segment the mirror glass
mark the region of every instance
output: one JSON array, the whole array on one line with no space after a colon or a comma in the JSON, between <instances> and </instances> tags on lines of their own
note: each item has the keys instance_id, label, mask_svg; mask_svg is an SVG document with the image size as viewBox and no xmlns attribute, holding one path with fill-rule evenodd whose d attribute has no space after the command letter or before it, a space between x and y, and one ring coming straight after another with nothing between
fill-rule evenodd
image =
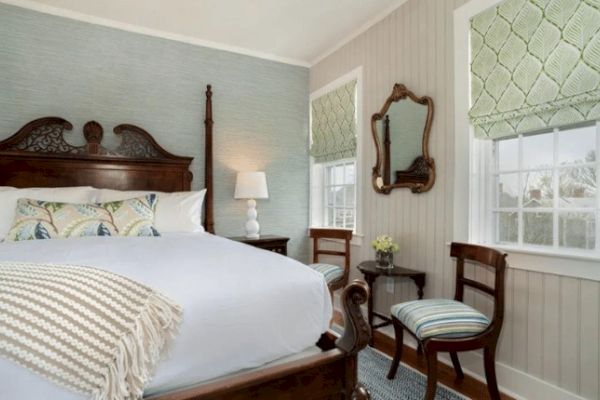
<instances>
[{"instance_id":1,"label":"mirror glass","mask_svg":"<svg viewBox=\"0 0 600 400\"><path fill-rule=\"evenodd\" d=\"M434 163L428 153L428 142L433 113L433 101L428 97L417 97L403 85L396 84L391 95L387 100L380 112L373 115L372 120L373 136L377 150L377 163L373 170L373 185L376 191L387 194L394 188L406 187L411 188L413 192L418 193L429 190L434 182L435 174Z\"/></svg>"},{"instance_id":2,"label":"mirror glass","mask_svg":"<svg viewBox=\"0 0 600 400\"><path fill-rule=\"evenodd\" d=\"M390 168L390 175L393 183L395 171L400 171L408 169L413 163L417 157L422 156L423 134L427 117L427 106L416 103L410 100L405 99L391 104L386 115L378 128L382 136L382 141L385 145L385 127L386 121L389 121L389 135L390 159L388 164Z\"/></svg>"}]
</instances>

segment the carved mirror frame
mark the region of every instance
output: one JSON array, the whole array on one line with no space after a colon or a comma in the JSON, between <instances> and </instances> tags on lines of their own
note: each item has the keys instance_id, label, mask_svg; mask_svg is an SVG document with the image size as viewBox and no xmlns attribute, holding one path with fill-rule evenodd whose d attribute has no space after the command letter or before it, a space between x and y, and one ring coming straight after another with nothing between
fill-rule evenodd
<instances>
[{"instance_id":1,"label":"carved mirror frame","mask_svg":"<svg viewBox=\"0 0 600 400\"><path fill-rule=\"evenodd\" d=\"M379 112L372 115L371 122L371 129L376 149L376 163L372 171L372 184L375 191L384 194L390 194L393 189L398 188L410 188L413 193L421 193L429 191L432 187L435 181L435 164L434 159L429 156L429 140L434 111L433 101L429 96L418 97L403 84L395 83L392 93L388 98ZM396 174L396 180L394 183L384 182L382 167L384 166L389 169L389 138L386 140L388 148L384 149L377 131L377 122L384 119L392 103L397 102L404 99L409 99L419 104L427 106L428 110L422 137L422 155L417 157L412 163L409 168ZM389 134L389 119L386 119L386 129ZM387 152L387 156L383 155Z\"/></svg>"}]
</instances>

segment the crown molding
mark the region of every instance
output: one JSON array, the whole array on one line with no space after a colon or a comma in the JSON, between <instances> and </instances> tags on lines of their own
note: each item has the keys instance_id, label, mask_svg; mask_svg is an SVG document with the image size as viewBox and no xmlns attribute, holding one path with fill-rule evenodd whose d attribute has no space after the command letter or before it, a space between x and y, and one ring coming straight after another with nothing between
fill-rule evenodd
<instances>
[{"instance_id":1,"label":"crown molding","mask_svg":"<svg viewBox=\"0 0 600 400\"><path fill-rule=\"evenodd\" d=\"M43 13L88 23L139 34L181 42L197 46L205 47L272 61L287 64L304 67L310 67L310 63L304 61L252 50L244 48L184 35L153 29L93 16L87 14L52 6L42 4L29 0L0 0L0 3L2 3Z\"/></svg>"},{"instance_id":2,"label":"crown molding","mask_svg":"<svg viewBox=\"0 0 600 400\"><path fill-rule=\"evenodd\" d=\"M397 0L388 7L355 30L348 35L342 40L335 45L316 57L309 63L311 67L314 66L333 53L375 25L380 22L396 10L409 0Z\"/></svg>"}]
</instances>

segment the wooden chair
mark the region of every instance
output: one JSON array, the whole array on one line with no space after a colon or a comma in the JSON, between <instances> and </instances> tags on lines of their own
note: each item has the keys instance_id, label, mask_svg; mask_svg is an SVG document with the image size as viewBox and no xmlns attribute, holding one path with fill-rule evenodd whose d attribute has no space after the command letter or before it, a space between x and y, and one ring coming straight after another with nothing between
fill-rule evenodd
<instances>
[{"instance_id":1,"label":"wooden chair","mask_svg":"<svg viewBox=\"0 0 600 400\"><path fill-rule=\"evenodd\" d=\"M308 265L324 275L329 289L331 293L346 286L349 278L350 260L350 244L353 234L352 229L326 228L310 228L309 235L313 240L313 263ZM341 239L345 241L344 251L323 250L319 248L319 239ZM330 264L319 263L319 255L325 255L344 256L344 267Z\"/></svg>"},{"instance_id":2,"label":"wooden chair","mask_svg":"<svg viewBox=\"0 0 600 400\"><path fill-rule=\"evenodd\" d=\"M495 351L503 320L504 308L506 255L493 249L480 246L458 243L451 243L451 257L456 257L456 288L454 300L438 299L419 300L393 305L391 311L395 333L396 351L387 378L393 380L401 359L403 344L403 333L405 329L415 337L426 354L428 373L425 400L433 400L437 387L437 352L449 352L458 379L462 379L464 375L456 352L484 348L484 363L488 389L492 400L500 400L495 371ZM491 321L483 314L462 302L465 286L469 286L493 297L494 301L494 309ZM465 260L471 261L475 264L490 266L495 269L495 284L493 288L474 280L464 277L464 266ZM444 312L443 318L434 318Z\"/></svg>"}]
</instances>

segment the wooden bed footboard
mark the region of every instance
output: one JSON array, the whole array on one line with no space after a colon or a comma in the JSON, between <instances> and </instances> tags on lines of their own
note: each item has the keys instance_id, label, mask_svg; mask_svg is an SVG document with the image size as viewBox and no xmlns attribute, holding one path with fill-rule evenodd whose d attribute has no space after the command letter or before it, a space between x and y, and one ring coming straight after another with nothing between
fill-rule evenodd
<instances>
[{"instance_id":1,"label":"wooden bed footboard","mask_svg":"<svg viewBox=\"0 0 600 400\"><path fill-rule=\"evenodd\" d=\"M246 400L250 399L273 400L369 400L370 396L367 390L357 381L357 354L368 344L371 334L370 329L361 312L360 305L365 303L370 294L367 286L363 281L355 280L343 290L342 302L345 319L344 331L339 338L331 331L324 334L317 344L323 352L303 358L266 368L244 372L204 384L149 397L145 400Z\"/></svg>"}]
</instances>

